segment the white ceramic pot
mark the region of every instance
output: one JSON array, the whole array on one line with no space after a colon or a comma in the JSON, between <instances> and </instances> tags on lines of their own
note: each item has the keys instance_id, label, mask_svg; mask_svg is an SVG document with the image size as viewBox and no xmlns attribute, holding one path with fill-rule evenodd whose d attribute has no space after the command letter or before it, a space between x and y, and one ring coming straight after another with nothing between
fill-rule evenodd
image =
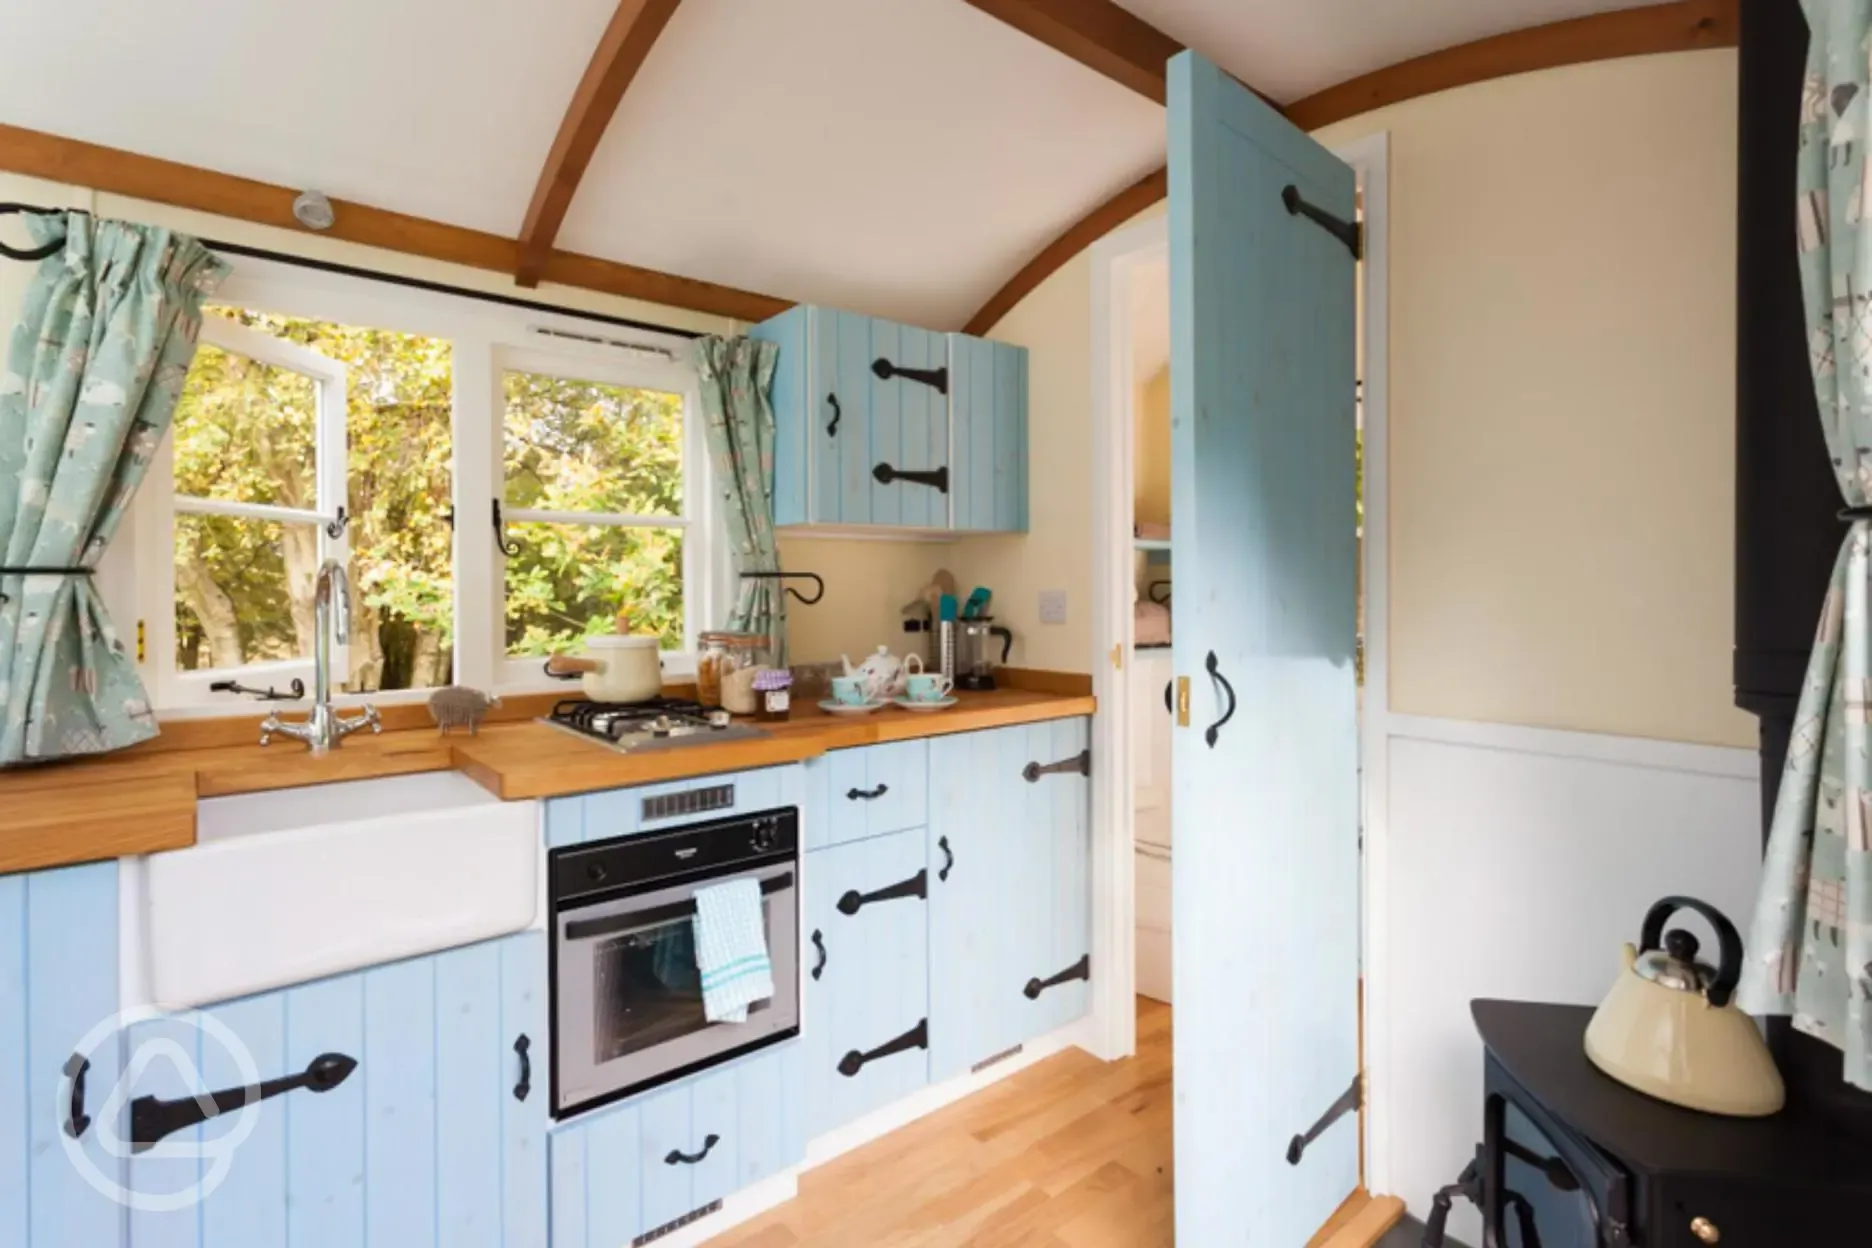
<instances>
[{"instance_id":1,"label":"white ceramic pot","mask_svg":"<svg viewBox=\"0 0 1872 1248\"><path fill-rule=\"evenodd\" d=\"M584 655L577 657L555 656L548 664L548 671L555 675L580 674L582 690L590 700L602 702L640 702L662 696L659 638L652 636L598 635L586 639Z\"/></svg>"}]
</instances>

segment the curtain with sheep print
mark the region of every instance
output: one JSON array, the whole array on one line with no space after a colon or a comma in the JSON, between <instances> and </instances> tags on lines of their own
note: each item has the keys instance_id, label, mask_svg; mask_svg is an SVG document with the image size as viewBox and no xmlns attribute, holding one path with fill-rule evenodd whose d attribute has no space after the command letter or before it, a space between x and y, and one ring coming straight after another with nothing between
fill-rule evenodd
<instances>
[{"instance_id":1,"label":"curtain with sheep print","mask_svg":"<svg viewBox=\"0 0 1872 1248\"><path fill-rule=\"evenodd\" d=\"M171 422L195 349L203 298L222 280L226 267L195 239L169 231L71 213L27 218L36 245L62 240L62 249L40 262L23 300L0 379L0 693L0 766L116 750L152 737L158 730L145 689L89 577L49 569L93 569L118 528Z\"/></svg>"},{"instance_id":2,"label":"curtain with sheep print","mask_svg":"<svg viewBox=\"0 0 1872 1248\"><path fill-rule=\"evenodd\" d=\"M1852 519L1826 594L1778 794L1740 996L1742 1007L1754 1013L1792 1014L1794 1028L1842 1050L1846 1082L1872 1090L1872 754L1872 519ZM1857 513L1872 501L1872 218L1872 165L1867 160L1869 54L1872 50L1872 0L1802 0L1811 35L1801 106L1798 165L1799 255L1811 360L1825 439L1845 503Z\"/></svg>"},{"instance_id":3,"label":"curtain with sheep print","mask_svg":"<svg viewBox=\"0 0 1872 1248\"><path fill-rule=\"evenodd\" d=\"M695 342L695 357L715 485L726 517L726 528L736 573L780 571L773 515L775 420L770 398L779 349L775 343L709 336ZM780 581L744 580L726 627L732 631L764 634L771 639L776 664L788 663L785 605Z\"/></svg>"}]
</instances>

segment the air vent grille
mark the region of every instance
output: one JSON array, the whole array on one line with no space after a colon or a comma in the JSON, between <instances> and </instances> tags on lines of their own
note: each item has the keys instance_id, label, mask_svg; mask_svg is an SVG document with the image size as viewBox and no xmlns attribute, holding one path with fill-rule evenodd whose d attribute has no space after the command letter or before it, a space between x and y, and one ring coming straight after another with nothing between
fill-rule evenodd
<instances>
[{"instance_id":1,"label":"air vent grille","mask_svg":"<svg viewBox=\"0 0 1872 1248\"><path fill-rule=\"evenodd\" d=\"M642 799L641 819L647 823L732 809L735 805L735 785L727 784L679 791Z\"/></svg>"},{"instance_id":2,"label":"air vent grille","mask_svg":"<svg viewBox=\"0 0 1872 1248\"><path fill-rule=\"evenodd\" d=\"M971 1067L971 1073L977 1073L1013 1058L1022 1053L1024 1045L1016 1045L1011 1048L991 1056L977 1063Z\"/></svg>"},{"instance_id":3,"label":"air vent grille","mask_svg":"<svg viewBox=\"0 0 1872 1248\"><path fill-rule=\"evenodd\" d=\"M720 1210L723 1202L718 1199L640 1235L632 1241L632 1248L641 1248Z\"/></svg>"}]
</instances>

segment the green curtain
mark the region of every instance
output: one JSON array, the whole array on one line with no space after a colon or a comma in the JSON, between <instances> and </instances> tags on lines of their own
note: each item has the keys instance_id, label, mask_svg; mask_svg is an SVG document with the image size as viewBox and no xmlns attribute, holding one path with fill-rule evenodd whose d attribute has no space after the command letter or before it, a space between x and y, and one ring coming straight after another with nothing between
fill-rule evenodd
<instances>
[{"instance_id":1,"label":"green curtain","mask_svg":"<svg viewBox=\"0 0 1872 1248\"><path fill-rule=\"evenodd\" d=\"M1872 758L1868 752L1868 716L1872 709L1872 622L1867 585L1872 578L1872 522L1860 517L1850 525L1826 595L1776 803L1739 1002L1753 1013L1792 1014L1794 1027L1841 1050L1846 1082L1872 1090ZM1864 508L1872 496L1872 223L1868 223L1868 51L1872 25L1872 0L1802 0L1811 35L1801 106L1798 169L1799 256L1811 361L1825 437L1842 495L1850 508Z\"/></svg>"},{"instance_id":2,"label":"green curtain","mask_svg":"<svg viewBox=\"0 0 1872 1248\"><path fill-rule=\"evenodd\" d=\"M736 573L780 571L773 517L775 419L770 400L779 347L772 343L710 336L696 341L695 350L707 436L718 495L722 502ZM780 581L744 580L726 628L770 636L777 664L788 663L785 608Z\"/></svg>"},{"instance_id":3,"label":"green curtain","mask_svg":"<svg viewBox=\"0 0 1872 1248\"><path fill-rule=\"evenodd\" d=\"M190 236L72 213L29 218L35 244L62 240L63 247L38 267L23 302L0 380L0 569L92 569L118 528L168 428L195 350L202 298L220 282L226 267ZM0 765L110 751L153 737L158 731L145 689L88 576L66 572L4 573L0 583Z\"/></svg>"}]
</instances>

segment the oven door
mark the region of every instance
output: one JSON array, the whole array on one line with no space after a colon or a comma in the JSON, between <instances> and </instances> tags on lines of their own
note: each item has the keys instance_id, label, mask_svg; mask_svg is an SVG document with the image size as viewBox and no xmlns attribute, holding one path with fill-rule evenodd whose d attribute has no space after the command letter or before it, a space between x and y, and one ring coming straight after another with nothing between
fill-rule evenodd
<instances>
[{"instance_id":1,"label":"oven door","mask_svg":"<svg viewBox=\"0 0 1872 1248\"><path fill-rule=\"evenodd\" d=\"M1485 1248L1629 1248L1629 1181L1621 1169L1592 1146L1551 1123L1539 1108L1519 1102L1499 1088L1491 1088L1485 1106L1484 1183Z\"/></svg>"},{"instance_id":2,"label":"oven door","mask_svg":"<svg viewBox=\"0 0 1872 1248\"><path fill-rule=\"evenodd\" d=\"M797 1034L799 1022L797 861L789 860L740 871L718 874L563 909L555 915L553 1080L555 1118L623 1097ZM696 889L743 878L760 881L775 996L752 1005L744 1023L710 1023L705 1017L693 932Z\"/></svg>"}]
</instances>

